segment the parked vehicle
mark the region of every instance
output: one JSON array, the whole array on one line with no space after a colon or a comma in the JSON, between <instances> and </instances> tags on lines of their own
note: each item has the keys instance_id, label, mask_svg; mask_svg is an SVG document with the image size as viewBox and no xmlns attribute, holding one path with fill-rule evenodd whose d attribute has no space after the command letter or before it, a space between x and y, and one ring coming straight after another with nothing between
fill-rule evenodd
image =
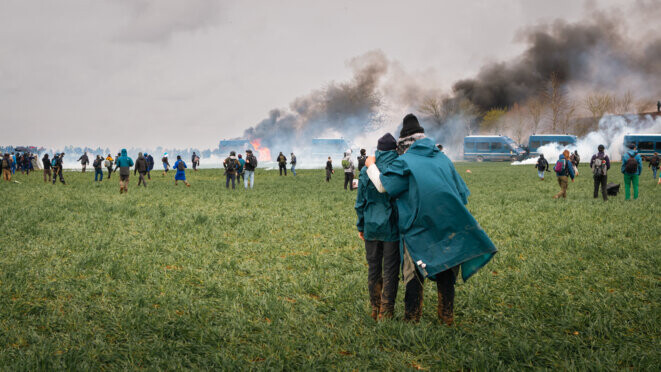
<instances>
[{"instance_id":1,"label":"parked vehicle","mask_svg":"<svg viewBox=\"0 0 661 372\"><path fill-rule=\"evenodd\" d=\"M522 160L525 156L525 151L513 140L506 136L486 136L477 135L464 137L464 160L483 162L481 161L515 161Z\"/></svg>"},{"instance_id":2,"label":"parked vehicle","mask_svg":"<svg viewBox=\"0 0 661 372\"><path fill-rule=\"evenodd\" d=\"M553 143L556 143L561 146L565 147L571 145L575 145L577 141L577 137L573 135L563 134L534 134L529 137L528 145L529 155L531 157L537 157L541 154L537 151L539 147Z\"/></svg>"},{"instance_id":3,"label":"parked vehicle","mask_svg":"<svg viewBox=\"0 0 661 372\"><path fill-rule=\"evenodd\" d=\"M652 156L656 152L661 153L661 134L628 134L624 136L623 144L625 149L627 148L629 144L634 143L636 146L638 152L644 160L648 157Z\"/></svg>"}]
</instances>

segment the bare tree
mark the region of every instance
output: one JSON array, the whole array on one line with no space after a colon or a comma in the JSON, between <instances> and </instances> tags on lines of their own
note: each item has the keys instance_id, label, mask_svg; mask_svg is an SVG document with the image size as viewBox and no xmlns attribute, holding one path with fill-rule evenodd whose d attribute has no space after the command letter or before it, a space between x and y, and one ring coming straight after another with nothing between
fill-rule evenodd
<instances>
[{"instance_id":1,"label":"bare tree","mask_svg":"<svg viewBox=\"0 0 661 372\"><path fill-rule=\"evenodd\" d=\"M597 123L605 113L613 110L614 102L613 96L607 93L594 93L587 96L584 101L584 105L587 110L592 114L593 124Z\"/></svg>"},{"instance_id":2,"label":"bare tree","mask_svg":"<svg viewBox=\"0 0 661 372\"><path fill-rule=\"evenodd\" d=\"M523 138L527 133L527 127L525 117L525 113L519 104L515 103L509 111L507 115L508 117L508 122L511 123L512 133L518 143L522 143Z\"/></svg>"},{"instance_id":3,"label":"bare tree","mask_svg":"<svg viewBox=\"0 0 661 372\"><path fill-rule=\"evenodd\" d=\"M426 96L423 100L419 107L420 112L438 125L441 126L444 120L443 105L443 98L436 96Z\"/></svg>"},{"instance_id":4,"label":"bare tree","mask_svg":"<svg viewBox=\"0 0 661 372\"><path fill-rule=\"evenodd\" d=\"M623 95L621 99L617 102L618 109L620 114L624 114L631 113L632 105L633 107L634 98L633 93L629 90L627 90Z\"/></svg>"},{"instance_id":5,"label":"bare tree","mask_svg":"<svg viewBox=\"0 0 661 372\"><path fill-rule=\"evenodd\" d=\"M544 96L550 108L551 130L555 132L561 121L567 106L568 101L567 100L565 88L563 86L556 73L552 73L548 83L547 89L544 92Z\"/></svg>"},{"instance_id":6,"label":"bare tree","mask_svg":"<svg viewBox=\"0 0 661 372\"><path fill-rule=\"evenodd\" d=\"M533 134L536 133L539 128L544 108L544 104L542 100L536 97L531 99L527 103L527 112L530 117L531 121L531 129Z\"/></svg>"},{"instance_id":7,"label":"bare tree","mask_svg":"<svg viewBox=\"0 0 661 372\"><path fill-rule=\"evenodd\" d=\"M570 104L569 103L564 111L561 123L561 131L564 133L568 133L568 130L571 123L574 118L575 114L577 108L575 104L571 103Z\"/></svg>"}]
</instances>

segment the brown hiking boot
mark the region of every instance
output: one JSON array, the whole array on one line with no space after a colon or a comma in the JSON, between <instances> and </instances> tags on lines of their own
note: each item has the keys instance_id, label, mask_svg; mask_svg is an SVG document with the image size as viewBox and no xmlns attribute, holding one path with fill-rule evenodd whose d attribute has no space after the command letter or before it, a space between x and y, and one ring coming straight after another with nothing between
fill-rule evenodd
<instances>
[{"instance_id":1,"label":"brown hiking boot","mask_svg":"<svg viewBox=\"0 0 661 372\"><path fill-rule=\"evenodd\" d=\"M437 314L441 322L442 322L449 326L453 324L453 299L450 299L450 301L445 301L441 292L439 290L438 295Z\"/></svg>"},{"instance_id":2,"label":"brown hiking boot","mask_svg":"<svg viewBox=\"0 0 661 372\"><path fill-rule=\"evenodd\" d=\"M379 312L378 308L374 308L373 306L371 314L371 318L375 320L375 322L378 318Z\"/></svg>"}]
</instances>

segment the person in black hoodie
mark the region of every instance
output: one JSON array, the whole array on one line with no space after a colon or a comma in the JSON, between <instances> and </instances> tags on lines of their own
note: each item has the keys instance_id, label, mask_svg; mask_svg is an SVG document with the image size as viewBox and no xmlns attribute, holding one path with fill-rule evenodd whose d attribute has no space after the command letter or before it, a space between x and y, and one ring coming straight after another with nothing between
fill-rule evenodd
<instances>
[{"instance_id":1,"label":"person in black hoodie","mask_svg":"<svg viewBox=\"0 0 661 372\"><path fill-rule=\"evenodd\" d=\"M153 170L154 165L155 165L153 157L151 154L145 154L145 159L146 157L148 167L147 172L147 177L149 180L151 179L150 174L151 170Z\"/></svg>"},{"instance_id":2,"label":"person in black hoodie","mask_svg":"<svg viewBox=\"0 0 661 372\"><path fill-rule=\"evenodd\" d=\"M51 182L52 175L51 174L51 167L52 169L51 160L48 154L46 153L42 159L43 168L43 174L44 182Z\"/></svg>"},{"instance_id":3,"label":"person in black hoodie","mask_svg":"<svg viewBox=\"0 0 661 372\"><path fill-rule=\"evenodd\" d=\"M244 187L247 191L249 183L251 190L254 186L254 174L258 163L257 159L253 154L252 150L246 149L246 156L244 168Z\"/></svg>"},{"instance_id":4,"label":"person in black hoodie","mask_svg":"<svg viewBox=\"0 0 661 372\"><path fill-rule=\"evenodd\" d=\"M97 155L93 163L92 164L95 171L95 175L94 180L95 182L99 181L100 183L103 179L103 173L102 169L103 165L103 158L99 155ZM100 175L100 180L99 178Z\"/></svg>"},{"instance_id":5,"label":"person in black hoodie","mask_svg":"<svg viewBox=\"0 0 661 372\"><path fill-rule=\"evenodd\" d=\"M287 173L287 169L286 166L287 162L287 158L284 156L282 152L280 152L277 158L279 169L280 176L282 176L284 170L284 174L286 177Z\"/></svg>"},{"instance_id":6,"label":"person in black hoodie","mask_svg":"<svg viewBox=\"0 0 661 372\"><path fill-rule=\"evenodd\" d=\"M326 169L326 182L330 182L331 178L331 176L334 172L332 162L331 157L329 156L327 161L325 171Z\"/></svg>"},{"instance_id":7,"label":"person in black hoodie","mask_svg":"<svg viewBox=\"0 0 661 372\"><path fill-rule=\"evenodd\" d=\"M147 161L143 155L142 152L140 152L136 161L135 162L134 171L134 175L139 172L139 176L138 187L139 187L141 183L146 187L145 175L147 174L148 170L148 165Z\"/></svg>"},{"instance_id":8,"label":"person in black hoodie","mask_svg":"<svg viewBox=\"0 0 661 372\"><path fill-rule=\"evenodd\" d=\"M549 169L549 165L543 154L540 154L538 161L535 166L537 168L538 174L539 177L541 181L544 181L545 171L546 173Z\"/></svg>"},{"instance_id":9,"label":"person in black hoodie","mask_svg":"<svg viewBox=\"0 0 661 372\"><path fill-rule=\"evenodd\" d=\"M58 176L59 176L60 181L62 184L66 184L64 179L63 176L63 158L65 154L61 152L61 154L55 156L55 165L53 168L53 176L52 181L53 185L55 184Z\"/></svg>"},{"instance_id":10,"label":"person in black hoodie","mask_svg":"<svg viewBox=\"0 0 661 372\"><path fill-rule=\"evenodd\" d=\"M361 149L360 152L360 156L357 157L358 165L358 171L360 172L365 165L365 162L367 158L365 149Z\"/></svg>"},{"instance_id":11,"label":"person in black hoodie","mask_svg":"<svg viewBox=\"0 0 661 372\"><path fill-rule=\"evenodd\" d=\"M89 159L86 153L85 151L82 156L77 160L80 161L82 166L82 172L85 173L87 164L89 164Z\"/></svg>"}]
</instances>

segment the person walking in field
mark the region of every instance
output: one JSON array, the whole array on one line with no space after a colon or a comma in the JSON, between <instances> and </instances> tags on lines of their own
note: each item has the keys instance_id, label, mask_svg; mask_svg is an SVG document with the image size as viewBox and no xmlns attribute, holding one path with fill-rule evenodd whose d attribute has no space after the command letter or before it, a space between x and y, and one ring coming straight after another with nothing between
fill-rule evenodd
<instances>
[{"instance_id":1,"label":"person walking in field","mask_svg":"<svg viewBox=\"0 0 661 372\"><path fill-rule=\"evenodd\" d=\"M661 161L661 159L656 151L653 156L648 158L648 163L649 161L648 167L652 169L653 175L653 179L657 180L657 173L659 169Z\"/></svg>"},{"instance_id":2,"label":"person walking in field","mask_svg":"<svg viewBox=\"0 0 661 372\"><path fill-rule=\"evenodd\" d=\"M114 159L112 158L111 154L107 154L109 155L105 158L104 165L107 169L108 173L108 181L110 178L111 174L113 170Z\"/></svg>"},{"instance_id":3,"label":"person walking in field","mask_svg":"<svg viewBox=\"0 0 661 372\"><path fill-rule=\"evenodd\" d=\"M102 182L103 178L103 164L104 160L101 155L97 155L95 159L92 164L95 172L94 179L95 182Z\"/></svg>"},{"instance_id":4,"label":"person walking in field","mask_svg":"<svg viewBox=\"0 0 661 372\"><path fill-rule=\"evenodd\" d=\"M4 180L9 182L11 179L12 174L11 173L11 168L12 160L9 154L10 153L5 153L0 161L0 168L2 173L3 179Z\"/></svg>"},{"instance_id":5,"label":"person walking in field","mask_svg":"<svg viewBox=\"0 0 661 372\"><path fill-rule=\"evenodd\" d=\"M120 188L120 194L124 193L128 193L128 189L130 173L130 167L134 166L134 162L132 158L127 155L127 149L121 149L121 155L116 158L115 165L116 163L115 169L119 169L119 174L120 180L119 184Z\"/></svg>"},{"instance_id":6,"label":"person walking in field","mask_svg":"<svg viewBox=\"0 0 661 372\"><path fill-rule=\"evenodd\" d=\"M625 193L625 200L630 200L631 187L633 184L633 199L636 200L639 194L639 177L642 171L642 159L636 148L634 143L628 145L629 150L622 156L622 160L621 171L624 177Z\"/></svg>"},{"instance_id":7,"label":"person walking in field","mask_svg":"<svg viewBox=\"0 0 661 372\"><path fill-rule=\"evenodd\" d=\"M151 179L150 174L153 169L155 164L153 156L150 154L145 154L145 159L146 157L148 168L147 173L147 177L150 181Z\"/></svg>"},{"instance_id":8,"label":"person walking in field","mask_svg":"<svg viewBox=\"0 0 661 372\"><path fill-rule=\"evenodd\" d=\"M16 155L17 154L13 153L11 155L12 162L11 169L11 174L14 175L16 170L17 164L17 160Z\"/></svg>"},{"instance_id":9,"label":"person walking in field","mask_svg":"<svg viewBox=\"0 0 661 372\"><path fill-rule=\"evenodd\" d=\"M223 165L225 169L226 181L226 188L229 188L230 180L232 184L232 189L235 189L235 184L237 172L239 167L239 163L237 159L234 151L231 151L229 156L224 160Z\"/></svg>"},{"instance_id":10,"label":"person walking in field","mask_svg":"<svg viewBox=\"0 0 661 372\"><path fill-rule=\"evenodd\" d=\"M51 170L52 166L51 161L48 154L46 153L42 159L43 171L43 178L45 183L47 182L51 182L52 175Z\"/></svg>"},{"instance_id":11,"label":"person walking in field","mask_svg":"<svg viewBox=\"0 0 661 372\"><path fill-rule=\"evenodd\" d=\"M540 154L539 158L535 166L537 168L538 176L542 182L543 180L544 182L545 175L545 171L546 173L549 169L548 170L549 165L547 160L545 159L543 154Z\"/></svg>"},{"instance_id":12,"label":"person walking in field","mask_svg":"<svg viewBox=\"0 0 661 372\"><path fill-rule=\"evenodd\" d=\"M590 166L593 172L594 186L594 191L593 195L595 199L599 197L598 196L599 188L601 188L602 197L604 201L608 201L607 190L607 173L610 168L610 160L608 156L604 153L605 147L601 143L598 147L598 153L593 155L590 162Z\"/></svg>"},{"instance_id":13,"label":"person walking in field","mask_svg":"<svg viewBox=\"0 0 661 372\"><path fill-rule=\"evenodd\" d=\"M359 175L359 183L355 207L358 219L356 225L360 239L364 241L368 271L368 291L372 311L371 316L374 320L388 318L392 318L398 287L400 258L399 237L396 202L386 193L379 193L367 175L367 168L363 167ZM396 151L397 143L394 137L388 133L378 140L377 150L375 154L375 165L381 169L386 169L398 156Z\"/></svg>"},{"instance_id":14,"label":"person walking in field","mask_svg":"<svg viewBox=\"0 0 661 372\"><path fill-rule=\"evenodd\" d=\"M248 149L247 148L246 153L244 176L244 187L247 191L248 187L248 184L250 184L250 189L253 189L254 185L254 175L258 162L257 158L253 154L252 150Z\"/></svg>"},{"instance_id":15,"label":"person walking in field","mask_svg":"<svg viewBox=\"0 0 661 372\"><path fill-rule=\"evenodd\" d=\"M365 162L367 158L366 151L365 149L361 149L360 151L360 155L357 157L358 171L360 173L362 169L365 165Z\"/></svg>"},{"instance_id":16,"label":"person walking in field","mask_svg":"<svg viewBox=\"0 0 661 372\"><path fill-rule=\"evenodd\" d=\"M580 162L580 155L579 155L577 150L575 150L574 153L571 154L569 158L573 168L574 172L574 173L577 177L579 174L578 170L578 166Z\"/></svg>"},{"instance_id":17,"label":"person walking in field","mask_svg":"<svg viewBox=\"0 0 661 372\"><path fill-rule=\"evenodd\" d=\"M238 154L237 159L238 157L237 161L239 162L239 166L237 172L237 182L240 186L241 183L242 177L245 182L245 177L244 175L245 171L245 167L246 161L242 158L242 154Z\"/></svg>"},{"instance_id":18,"label":"person walking in field","mask_svg":"<svg viewBox=\"0 0 661 372\"><path fill-rule=\"evenodd\" d=\"M89 164L89 159L86 152L84 152L82 156L77 160L81 162L82 169L82 173L85 173L87 164Z\"/></svg>"},{"instance_id":19,"label":"person walking in field","mask_svg":"<svg viewBox=\"0 0 661 372\"><path fill-rule=\"evenodd\" d=\"M569 150L564 150L562 154L560 154L559 158L555 165L554 170L556 173L557 178L561 191L552 198L557 199L561 197L566 199L569 177L571 177L571 181L574 182L574 169L571 163L568 159L570 155Z\"/></svg>"},{"instance_id":20,"label":"person walking in field","mask_svg":"<svg viewBox=\"0 0 661 372\"><path fill-rule=\"evenodd\" d=\"M291 158L290 159L291 171L294 177L295 175L296 177L296 172L295 168L296 168L297 161L296 157L293 152L290 154Z\"/></svg>"},{"instance_id":21,"label":"person walking in field","mask_svg":"<svg viewBox=\"0 0 661 372\"><path fill-rule=\"evenodd\" d=\"M178 181L182 181L187 187L191 187L190 186L186 179L185 169L187 169L187 166L183 160L182 160L180 155L177 155L177 159L172 168L176 170L175 179L175 185L176 187L178 185Z\"/></svg>"},{"instance_id":22,"label":"person walking in field","mask_svg":"<svg viewBox=\"0 0 661 372\"><path fill-rule=\"evenodd\" d=\"M146 184L145 175L147 174L148 168L147 160L146 159L141 152L139 152L138 157L135 162L134 172L134 176L137 172L139 176L138 187L142 184L146 189Z\"/></svg>"},{"instance_id":23,"label":"person walking in field","mask_svg":"<svg viewBox=\"0 0 661 372\"><path fill-rule=\"evenodd\" d=\"M284 170L284 174L286 177L287 173L287 169L286 166L287 162L287 158L284 156L282 152L280 152L277 158L277 161L279 166L279 170L280 176L282 176Z\"/></svg>"},{"instance_id":24,"label":"person walking in field","mask_svg":"<svg viewBox=\"0 0 661 372\"><path fill-rule=\"evenodd\" d=\"M165 153L161 160L162 160L163 167L164 169L163 176L165 176L168 171L170 166L167 153ZM180 160L180 156L178 156L177 159Z\"/></svg>"},{"instance_id":25,"label":"person walking in field","mask_svg":"<svg viewBox=\"0 0 661 372\"><path fill-rule=\"evenodd\" d=\"M344 170L344 189L347 190L347 184L349 187L349 191L353 190L353 186L354 172L355 170L354 165L351 159L351 152L344 152L344 157L342 160L342 166Z\"/></svg>"},{"instance_id":26,"label":"person walking in field","mask_svg":"<svg viewBox=\"0 0 661 372\"><path fill-rule=\"evenodd\" d=\"M191 157L191 161L193 169L196 173L197 169L197 155L194 151Z\"/></svg>"},{"instance_id":27,"label":"person walking in field","mask_svg":"<svg viewBox=\"0 0 661 372\"><path fill-rule=\"evenodd\" d=\"M461 270L462 279L466 281L482 267L488 263L498 250L466 207L470 192L449 158L437 149L432 139L425 137L423 129L414 115L409 113L403 120L397 151L400 156L381 172L372 155L366 160L367 174L378 192L386 192L397 201L398 223L403 264L402 269L405 286L405 320L418 322L422 312L424 278L437 282L437 315L442 323L452 325L454 318L455 278Z\"/></svg>"},{"instance_id":28,"label":"person walking in field","mask_svg":"<svg viewBox=\"0 0 661 372\"><path fill-rule=\"evenodd\" d=\"M331 158L329 155L327 162L326 163L325 171L326 169L326 182L330 182L331 178L331 175L334 174L334 171Z\"/></svg>"},{"instance_id":29,"label":"person walking in field","mask_svg":"<svg viewBox=\"0 0 661 372\"><path fill-rule=\"evenodd\" d=\"M58 154L57 153L51 163L53 168L53 176L52 181L53 185L55 184L58 176L59 176L59 179L62 184L66 185L66 183L63 177L63 160L65 153Z\"/></svg>"}]
</instances>

